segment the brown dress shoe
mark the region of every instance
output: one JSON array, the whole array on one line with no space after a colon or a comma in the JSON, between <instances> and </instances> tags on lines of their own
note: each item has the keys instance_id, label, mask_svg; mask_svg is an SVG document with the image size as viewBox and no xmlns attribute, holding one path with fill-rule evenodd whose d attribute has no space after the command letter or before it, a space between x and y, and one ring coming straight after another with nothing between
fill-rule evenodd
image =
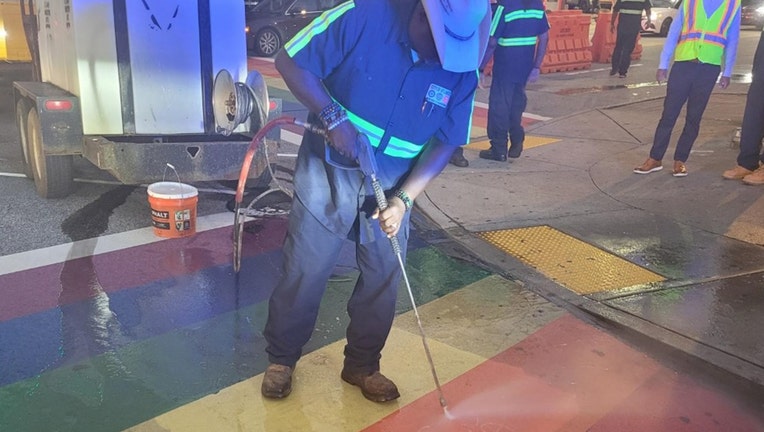
<instances>
[{"instance_id":1,"label":"brown dress shoe","mask_svg":"<svg viewBox=\"0 0 764 432\"><path fill-rule=\"evenodd\" d=\"M739 165L734 168L729 170L724 171L722 175L723 179L736 180L742 180L746 176L754 172L753 171Z\"/></svg>"},{"instance_id":2,"label":"brown dress shoe","mask_svg":"<svg viewBox=\"0 0 764 432\"><path fill-rule=\"evenodd\" d=\"M400 395L396 385L389 379L377 371L372 373L364 372L351 372L343 369L341 376L343 380L350 384L360 387L363 395L369 400L376 402L385 402L397 399Z\"/></svg>"},{"instance_id":3,"label":"brown dress shoe","mask_svg":"<svg viewBox=\"0 0 764 432\"><path fill-rule=\"evenodd\" d=\"M688 175L688 171L685 164L683 162L679 161L674 161L674 163L672 175L675 177L685 177Z\"/></svg>"},{"instance_id":4,"label":"brown dress shoe","mask_svg":"<svg viewBox=\"0 0 764 432\"><path fill-rule=\"evenodd\" d=\"M743 177L742 182L749 185L764 185L764 166L761 166L750 174Z\"/></svg>"},{"instance_id":5,"label":"brown dress shoe","mask_svg":"<svg viewBox=\"0 0 764 432\"><path fill-rule=\"evenodd\" d=\"M293 369L288 366L276 364L270 364L267 368L264 375L261 387L261 391L262 395L268 398L272 398L279 399L288 396L291 392L292 388L291 386Z\"/></svg>"},{"instance_id":6,"label":"brown dress shoe","mask_svg":"<svg viewBox=\"0 0 764 432\"><path fill-rule=\"evenodd\" d=\"M649 174L663 169L662 162L651 158L648 158L642 165L633 169L633 172L637 174Z\"/></svg>"}]
</instances>

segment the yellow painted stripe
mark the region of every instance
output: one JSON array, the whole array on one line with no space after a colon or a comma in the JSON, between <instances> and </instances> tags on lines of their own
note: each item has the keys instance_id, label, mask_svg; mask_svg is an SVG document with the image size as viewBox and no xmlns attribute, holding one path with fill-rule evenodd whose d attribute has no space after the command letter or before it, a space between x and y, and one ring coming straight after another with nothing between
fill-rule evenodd
<instances>
[{"instance_id":1,"label":"yellow painted stripe","mask_svg":"<svg viewBox=\"0 0 764 432\"><path fill-rule=\"evenodd\" d=\"M260 395L261 375L243 381L131 428L130 432L260 431L273 432L359 430L369 426L436 389L413 312L397 317L383 353L381 362L382 372L395 381L402 396L390 404L378 404L367 401L357 388L342 382L339 376L342 367L344 340L326 346L303 357L298 364L294 375L293 392L287 399L274 401L265 399ZM501 277L493 275L420 307L419 310L439 379L443 385L519 342L545 325L565 314L563 310ZM520 316L524 325L517 325ZM449 397L448 391L444 390L445 398Z\"/></svg>"},{"instance_id":2,"label":"yellow painted stripe","mask_svg":"<svg viewBox=\"0 0 764 432\"><path fill-rule=\"evenodd\" d=\"M617 256L586 243L548 226L539 226L526 228L480 232L480 236L500 249L539 271L549 278L559 283L568 289L582 295L614 290L637 285L657 282L665 280L662 276L649 271Z\"/></svg>"}]
</instances>

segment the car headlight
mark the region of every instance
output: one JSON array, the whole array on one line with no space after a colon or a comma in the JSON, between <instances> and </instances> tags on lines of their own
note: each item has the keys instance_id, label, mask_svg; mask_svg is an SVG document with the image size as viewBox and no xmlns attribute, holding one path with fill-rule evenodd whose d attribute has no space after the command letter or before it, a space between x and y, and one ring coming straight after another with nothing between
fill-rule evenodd
<instances>
[{"instance_id":1,"label":"car headlight","mask_svg":"<svg viewBox=\"0 0 764 432\"><path fill-rule=\"evenodd\" d=\"M755 11L756 13L760 15L764 14L764 6L759 6Z\"/></svg>"},{"instance_id":2,"label":"car headlight","mask_svg":"<svg viewBox=\"0 0 764 432\"><path fill-rule=\"evenodd\" d=\"M654 12L652 12L650 16L651 21L656 21L658 17L658 15Z\"/></svg>"}]
</instances>

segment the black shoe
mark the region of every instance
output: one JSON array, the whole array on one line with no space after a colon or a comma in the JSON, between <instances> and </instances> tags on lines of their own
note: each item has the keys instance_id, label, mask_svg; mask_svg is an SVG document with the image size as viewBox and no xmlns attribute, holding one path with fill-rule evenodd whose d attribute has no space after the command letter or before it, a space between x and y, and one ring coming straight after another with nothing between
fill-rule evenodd
<instances>
[{"instance_id":1,"label":"black shoe","mask_svg":"<svg viewBox=\"0 0 764 432\"><path fill-rule=\"evenodd\" d=\"M523 149L523 144L521 143L518 145L511 145L508 152L508 157L513 159L518 158L519 158Z\"/></svg>"},{"instance_id":2,"label":"black shoe","mask_svg":"<svg viewBox=\"0 0 764 432\"><path fill-rule=\"evenodd\" d=\"M625 73L620 73L619 76L619 78L626 78L627 76L627 74Z\"/></svg>"},{"instance_id":3,"label":"black shoe","mask_svg":"<svg viewBox=\"0 0 764 432\"><path fill-rule=\"evenodd\" d=\"M609 73L610 76L612 76L616 75L617 71L616 70L612 70L612 68Z\"/></svg>"},{"instance_id":4,"label":"black shoe","mask_svg":"<svg viewBox=\"0 0 764 432\"><path fill-rule=\"evenodd\" d=\"M485 159L503 162L507 160L507 156L506 154L502 154L496 155L493 151L489 149L490 150L481 150L479 153L479 157L483 159Z\"/></svg>"},{"instance_id":5,"label":"black shoe","mask_svg":"<svg viewBox=\"0 0 764 432\"><path fill-rule=\"evenodd\" d=\"M460 153L454 153L451 157L449 161L449 163L458 167L468 167L469 163L467 159Z\"/></svg>"}]
</instances>

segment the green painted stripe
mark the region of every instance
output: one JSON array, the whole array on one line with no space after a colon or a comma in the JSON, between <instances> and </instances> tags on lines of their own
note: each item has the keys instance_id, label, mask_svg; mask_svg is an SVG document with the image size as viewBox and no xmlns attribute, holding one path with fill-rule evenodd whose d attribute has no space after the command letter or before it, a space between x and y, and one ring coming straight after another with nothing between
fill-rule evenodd
<instances>
[{"instance_id":1,"label":"green painted stripe","mask_svg":"<svg viewBox=\"0 0 764 432\"><path fill-rule=\"evenodd\" d=\"M66 432L96 431L101 432L121 431L263 372L267 364L262 331L267 313L267 302L260 302L150 339L120 347L76 364L60 367L52 366L38 376L0 388L0 431L27 432L49 431ZM465 262L452 259L433 247L409 250L406 269L419 306L425 304L489 276L491 273ZM321 307L314 336L305 348L306 354L344 338L347 324L346 303L357 279L357 272L350 272L329 282ZM396 315L412 309L405 286L401 281L398 294Z\"/></svg>"},{"instance_id":2,"label":"green painted stripe","mask_svg":"<svg viewBox=\"0 0 764 432\"><path fill-rule=\"evenodd\" d=\"M292 57L309 43L312 38L326 30L330 24L340 17L355 6L354 1L349 1L338 6L323 13L310 24L297 33L290 41L285 44L285 49L289 56Z\"/></svg>"}]
</instances>

